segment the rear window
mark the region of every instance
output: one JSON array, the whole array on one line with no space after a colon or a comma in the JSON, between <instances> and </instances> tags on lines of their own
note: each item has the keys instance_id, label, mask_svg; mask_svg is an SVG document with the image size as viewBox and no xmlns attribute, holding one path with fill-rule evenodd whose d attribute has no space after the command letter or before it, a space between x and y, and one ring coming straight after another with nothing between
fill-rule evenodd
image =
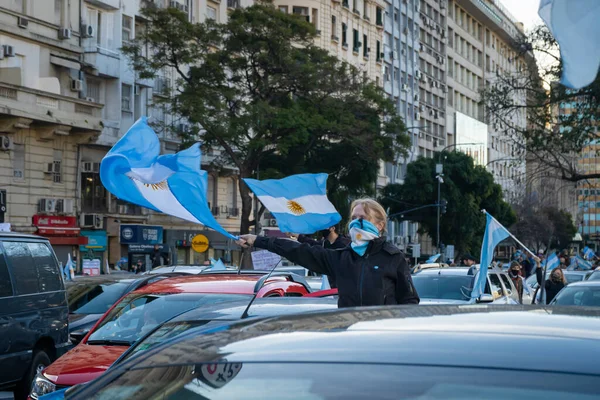
<instances>
[{"instance_id":1,"label":"rear window","mask_svg":"<svg viewBox=\"0 0 600 400\"><path fill-rule=\"evenodd\" d=\"M25 295L39 292L38 278L35 264L27 243L6 241L3 244L5 251L15 284L16 293L19 295Z\"/></svg>"},{"instance_id":2,"label":"rear window","mask_svg":"<svg viewBox=\"0 0 600 400\"><path fill-rule=\"evenodd\" d=\"M573 274L565 273L565 278L567 281L567 283L570 283L582 281L584 277L584 275L580 274Z\"/></svg>"},{"instance_id":3,"label":"rear window","mask_svg":"<svg viewBox=\"0 0 600 400\"><path fill-rule=\"evenodd\" d=\"M37 268L39 288L42 292L61 290L63 285L62 282L62 277L53 254L46 244L40 243L29 243L28 246L35 262Z\"/></svg>"},{"instance_id":4,"label":"rear window","mask_svg":"<svg viewBox=\"0 0 600 400\"><path fill-rule=\"evenodd\" d=\"M71 286L67 289L67 293L69 304L69 312L75 314L104 314L118 299L122 297L129 284L118 282L111 282L103 284L97 284L75 285Z\"/></svg>"},{"instance_id":5,"label":"rear window","mask_svg":"<svg viewBox=\"0 0 600 400\"><path fill-rule=\"evenodd\" d=\"M568 286L561 290L552 303L553 305L576 306L593 306L595 307L600 306L600 287L572 286Z\"/></svg>"},{"instance_id":6,"label":"rear window","mask_svg":"<svg viewBox=\"0 0 600 400\"><path fill-rule=\"evenodd\" d=\"M12 296L13 290L10 276L3 253L2 247L0 244L0 298L5 297Z\"/></svg>"},{"instance_id":7,"label":"rear window","mask_svg":"<svg viewBox=\"0 0 600 400\"><path fill-rule=\"evenodd\" d=\"M418 274L412 276L413 283L420 297L427 299L438 299L461 300L467 301L471 299L471 293L473 286L474 276L458 276L432 274L422 275Z\"/></svg>"}]
</instances>

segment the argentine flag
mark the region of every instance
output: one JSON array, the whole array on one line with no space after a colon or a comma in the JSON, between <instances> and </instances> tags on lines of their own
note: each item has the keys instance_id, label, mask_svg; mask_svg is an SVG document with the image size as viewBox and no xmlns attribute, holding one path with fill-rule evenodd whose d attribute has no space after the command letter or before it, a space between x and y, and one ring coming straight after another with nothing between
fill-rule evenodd
<instances>
[{"instance_id":1,"label":"argentine flag","mask_svg":"<svg viewBox=\"0 0 600 400\"><path fill-rule=\"evenodd\" d=\"M440 258L441 254L437 254L430 257L430 258L425 261L425 264L435 263Z\"/></svg>"},{"instance_id":2,"label":"argentine flag","mask_svg":"<svg viewBox=\"0 0 600 400\"><path fill-rule=\"evenodd\" d=\"M586 246L583 250L583 252L584 258L590 260L594 258L595 257L595 253L593 250Z\"/></svg>"},{"instance_id":3,"label":"argentine flag","mask_svg":"<svg viewBox=\"0 0 600 400\"><path fill-rule=\"evenodd\" d=\"M542 263L542 267L545 267L546 271L550 271L559 266L560 265L560 261L556 253L553 253Z\"/></svg>"},{"instance_id":4,"label":"argentine flag","mask_svg":"<svg viewBox=\"0 0 600 400\"><path fill-rule=\"evenodd\" d=\"M201 151L198 143L187 149L173 155L160 155L160 143L158 137L147 123L147 118L142 116L113 147L103 159L100 168L100 178L105 188L118 198L141 206L195 223L207 226L229 238L238 239L225 231L212 215L206 199L207 185L207 172L200 169L201 159Z\"/></svg>"},{"instance_id":5,"label":"argentine flag","mask_svg":"<svg viewBox=\"0 0 600 400\"><path fill-rule=\"evenodd\" d=\"M326 195L327 174L304 174L294 175L278 180L266 180L262 181L251 179L243 179L261 202L273 215L277 221L280 231L289 233L310 234L333 226L341 221L341 217Z\"/></svg>"},{"instance_id":6,"label":"argentine flag","mask_svg":"<svg viewBox=\"0 0 600 400\"><path fill-rule=\"evenodd\" d=\"M510 235L506 228L495 219L489 213L485 212L487 221L486 222L486 227L482 243L479 273L477 276L471 296L472 298L477 299L484 293L487 278L488 268L492 261L493 260L494 250L499 243Z\"/></svg>"},{"instance_id":7,"label":"argentine flag","mask_svg":"<svg viewBox=\"0 0 600 400\"><path fill-rule=\"evenodd\" d=\"M600 66L600 5L600 0L541 0L539 5L538 14L545 23L558 43L563 66L562 84L571 88L578 89L589 85L595 80Z\"/></svg>"}]
</instances>

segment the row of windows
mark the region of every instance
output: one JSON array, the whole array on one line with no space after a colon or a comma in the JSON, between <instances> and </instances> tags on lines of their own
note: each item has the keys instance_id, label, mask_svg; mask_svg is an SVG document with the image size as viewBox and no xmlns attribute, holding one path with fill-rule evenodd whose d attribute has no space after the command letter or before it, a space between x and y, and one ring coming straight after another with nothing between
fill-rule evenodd
<instances>
[{"instance_id":1,"label":"row of windows","mask_svg":"<svg viewBox=\"0 0 600 400\"><path fill-rule=\"evenodd\" d=\"M434 21L440 25L444 26L445 24L445 19L444 15L437 11L435 8L428 4L423 0L420 3L421 13L426 15Z\"/></svg>"},{"instance_id":2,"label":"row of windows","mask_svg":"<svg viewBox=\"0 0 600 400\"><path fill-rule=\"evenodd\" d=\"M448 58L448 76L453 77L455 81L466 87L467 87L473 91L478 92L480 88L483 84L483 80L475 73L471 72L468 68L464 67L457 62L455 62L452 58Z\"/></svg>"},{"instance_id":3,"label":"row of windows","mask_svg":"<svg viewBox=\"0 0 600 400\"><path fill-rule=\"evenodd\" d=\"M448 46L455 49L455 52L462 56L473 64L483 68L483 53L474 46L469 43L468 41L461 37L457 34L452 34L452 30L449 30L449 35Z\"/></svg>"},{"instance_id":4,"label":"row of windows","mask_svg":"<svg viewBox=\"0 0 600 400\"><path fill-rule=\"evenodd\" d=\"M448 97L448 105L454 107L456 110L473 118L481 120L484 116L483 105L481 105L476 101L469 97L457 91L452 90L452 88L449 88Z\"/></svg>"},{"instance_id":5,"label":"row of windows","mask_svg":"<svg viewBox=\"0 0 600 400\"><path fill-rule=\"evenodd\" d=\"M448 17L454 20L458 26L462 27L463 29L476 39L481 42L483 39L482 35L483 31L482 25L473 18L464 10L462 8L455 4L453 8L451 5L448 8Z\"/></svg>"},{"instance_id":6,"label":"row of windows","mask_svg":"<svg viewBox=\"0 0 600 400\"><path fill-rule=\"evenodd\" d=\"M433 50L440 54L434 54L434 57L438 55L444 57L445 55L445 45L443 41L439 39L435 36L427 32L423 28L420 31L420 39L421 43L425 44Z\"/></svg>"},{"instance_id":7,"label":"row of windows","mask_svg":"<svg viewBox=\"0 0 600 400\"><path fill-rule=\"evenodd\" d=\"M445 82L445 73L443 69L436 66L435 65L428 62L423 59L420 59L420 71L432 77L437 80L442 81L440 82Z\"/></svg>"},{"instance_id":8,"label":"row of windows","mask_svg":"<svg viewBox=\"0 0 600 400\"><path fill-rule=\"evenodd\" d=\"M25 145L15 143L11 154L11 158L13 174L13 178L17 180L25 180ZM53 183L63 183L62 166L63 153L62 150L53 150L53 158L51 162L43 165L43 171L47 173L51 178Z\"/></svg>"}]
</instances>

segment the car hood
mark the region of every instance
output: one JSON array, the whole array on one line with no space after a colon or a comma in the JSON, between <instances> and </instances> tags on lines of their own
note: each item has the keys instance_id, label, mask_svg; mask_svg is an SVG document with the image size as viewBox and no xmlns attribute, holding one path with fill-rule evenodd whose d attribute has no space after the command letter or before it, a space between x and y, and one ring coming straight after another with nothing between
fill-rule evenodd
<instances>
[{"instance_id":1,"label":"car hood","mask_svg":"<svg viewBox=\"0 0 600 400\"><path fill-rule=\"evenodd\" d=\"M431 305L444 304L459 305L468 304L471 302L464 300L442 299L425 299L421 298L420 301L419 305Z\"/></svg>"},{"instance_id":2,"label":"car hood","mask_svg":"<svg viewBox=\"0 0 600 400\"><path fill-rule=\"evenodd\" d=\"M101 318L103 314L69 314L69 332L73 332L81 329L90 328Z\"/></svg>"},{"instance_id":3,"label":"car hood","mask_svg":"<svg viewBox=\"0 0 600 400\"><path fill-rule=\"evenodd\" d=\"M47 379L56 384L70 386L91 381L108 369L119 356L128 349L128 346L112 346L90 345L82 343L70 351L46 368L43 372Z\"/></svg>"}]
</instances>

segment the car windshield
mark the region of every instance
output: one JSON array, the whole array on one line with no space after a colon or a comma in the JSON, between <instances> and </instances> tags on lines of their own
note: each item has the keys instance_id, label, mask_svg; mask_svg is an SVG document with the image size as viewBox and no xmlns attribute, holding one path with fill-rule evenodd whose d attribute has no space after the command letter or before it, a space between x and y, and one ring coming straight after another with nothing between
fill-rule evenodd
<instances>
[{"instance_id":1,"label":"car windshield","mask_svg":"<svg viewBox=\"0 0 600 400\"><path fill-rule=\"evenodd\" d=\"M421 298L430 299L466 300L470 300L474 277L470 276L427 274L426 275L418 274L412 276L413 281L418 293Z\"/></svg>"},{"instance_id":2,"label":"car windshield","mask_svg":"<svg viewBox=\"0 0 600 400\"><path fill-rule=\"evenodd\" d=\"M69 286L67 290L69 307L69 312L73 314L104 314L124 293L130 283L122 282L108 282L100 284L94 283Z\"/></svg>"},{"instance_id":3,"label":"car windshield","mask_svg":"<svg viewBox=\"0 0 600 400\"><path fill-rule=\"evenodd\" d=\"M131 293L122 299L116 306L101 322L98 328L92 333L87 342L89 344L119 344L130 345L159 324L185 311L201 306L252 297L250 295L234 294L211 294L189 293L167 294L145 294Z\"/></svg>"},{"instance_id":4,"label":"car windshield","mask_svg":"<svg viewBox=\"0 0 600 400\"><path fill-rule=\"evenodd\" d=\"M568 286L561 291L552 302L552 304L556 305L573 306L571 305L582 306L600 306L600 287L576 286Z\"/></svg>"},{"instance_id":5,"label":"car windshield","mask_svg":"<svg viewBox=\"0 0 600 400\"><path fill-rule=\"evenodd\" d=\"M224 362L216 364L175 364L175 359L172 365L128 369L119 372L112 382L103 382L102 387L90 387L86 397L99 400L141 399L158 398L167 400L272 399L289 398L311 400L340 399L349 400L370 398L387 400L396 399L433 400L450 398L457 399L515 399L548 400L568 399L573 400L588 400L597 399L597 388L600 383L600 377L593 375L569 375L549 372L493 370L485 369L397 365L329 363L256 363Z\"/></svg>"}]
</instances>

